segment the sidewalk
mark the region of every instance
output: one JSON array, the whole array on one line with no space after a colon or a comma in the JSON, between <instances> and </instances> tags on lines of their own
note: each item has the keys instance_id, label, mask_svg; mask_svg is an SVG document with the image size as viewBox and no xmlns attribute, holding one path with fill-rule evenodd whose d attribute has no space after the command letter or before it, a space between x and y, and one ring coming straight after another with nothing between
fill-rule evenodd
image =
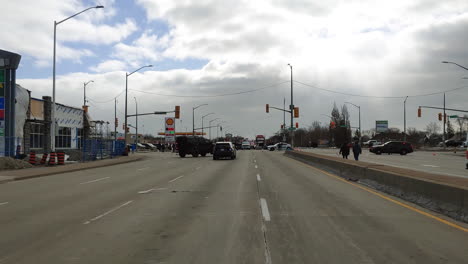
<instances>
[{"instance_id":1,"label":"sidewalk","mask_svg":"<svg viewBox=\"0 0 468 264\"><path fill-rule=\"evenodd\" d=\"M124 156L115 158L89 162L82 163L78 163L66 165L60 165L40 167L30 168L26 169L10 170L0 171L0 184L10 181L22 180L32 178L47 176L57 174L72 172L76 171L89 169L109 166L133 162L141 160L146 157L142 155L134 154L129 156Z\"/></svg>"}]
</instances>

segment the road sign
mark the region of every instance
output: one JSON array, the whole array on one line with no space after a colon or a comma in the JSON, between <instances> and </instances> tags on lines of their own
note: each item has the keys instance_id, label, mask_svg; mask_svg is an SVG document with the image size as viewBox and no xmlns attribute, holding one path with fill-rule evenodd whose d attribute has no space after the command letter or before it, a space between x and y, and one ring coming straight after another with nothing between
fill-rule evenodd
<instances>
[{"instance_id":1,"label":"road sign","mask_svg":"<svg viewBox=\"0 0 468 264\"><path fill-rule=\"evenodd\" d=\"M169 142L171 143L175 142L175 118L171 117L166 117L165 120L165 140L168 144Z\"/></svg>"},{"instance_id":2,"label":"road sign","mask_svg":"<svg viewBox=\"0 0 468 264\"><path fill-rule=\"evenodd\" d=\"M379 132L387 132L388 128L388 120L376 120L376 130L377 134Z\"/></svg>"},{"instance_id":3,"label":"road sign","mask_svg":"<svg viewBox=\"0 0 468 264\"><path fill-rule=\"evenodd\" d=\"M297 129L294 127L289 127L288 129L289 131L293 131Z\"/></svg>"},{"instance_id":4,"label":"road sign","mask_svg":"<svg viewBox=\"0 0 468 264\"><path fill-rule=\"evenodd\" d=\"M460 116L456 115L450 115L449 118L458 118Z\"/></svg>"}]
</instances>

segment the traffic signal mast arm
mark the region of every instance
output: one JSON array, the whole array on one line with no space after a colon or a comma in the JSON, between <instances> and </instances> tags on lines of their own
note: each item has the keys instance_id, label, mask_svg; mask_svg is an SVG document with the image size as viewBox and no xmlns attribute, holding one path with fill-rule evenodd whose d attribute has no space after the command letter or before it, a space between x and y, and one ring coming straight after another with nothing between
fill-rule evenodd
<instances>
[{"instance_id":1,"label":"traffic signal mast arm","mask_svg":"<svg viewBox=\"0 0 468 264\"><path fill-rule=\"evenodd\" d=\"M284 109L271 106L268 107L271 108L282 111L289 113L291 113L291 110L286 110Z\"/></svg>"},{"instance_id":2,"label":"traffic signal mast arm","mask_svg":"<svg viewBox=\"0 0 468 264\"><path fill-rule=\"evenodd\" d=\"M444 110L444 108L443 107L439 107L423 106L419 106L419 108L428 108L435 109ZM457 109L445 108L445 110L453 111L462 112L468 113L468 110L461 110Z\"/></svg>"}]
</instances>

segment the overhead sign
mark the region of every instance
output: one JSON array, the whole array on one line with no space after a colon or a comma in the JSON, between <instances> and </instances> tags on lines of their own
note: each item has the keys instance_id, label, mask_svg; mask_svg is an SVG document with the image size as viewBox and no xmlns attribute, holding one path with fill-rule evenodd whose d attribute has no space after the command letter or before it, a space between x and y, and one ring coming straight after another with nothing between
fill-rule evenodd
<instances>
[{"instance_id":1,"label":"overhead sign","mask_svg":"<svg viewBox=\"0 0 468 264\"><path fill-rule=\"evenodd\" d=\"M175 142L175 136L176 138L175 131L175 118L171 117L166 117L165 120L165 141L168 142Z\"/></svg>"},{"instance_id":2,"label":"overhead sign","mask_svg":"<svg viewBox=\"0 0 468 264\"><path fill-rule=\"evenodd\" d=\"M382 132L387 132L388 130L388 120L377 120L376 123L376 131L377 133Z\"/></svg>"}]
</instances>

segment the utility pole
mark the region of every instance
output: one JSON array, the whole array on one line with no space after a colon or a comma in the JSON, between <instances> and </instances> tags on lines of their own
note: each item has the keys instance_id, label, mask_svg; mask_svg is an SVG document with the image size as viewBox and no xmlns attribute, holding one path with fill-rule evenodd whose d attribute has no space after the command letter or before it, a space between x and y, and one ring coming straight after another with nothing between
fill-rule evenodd
<instances>
[{"instance_id":1,"label":"utility pole","mask_svg":"<svg viewBox=\"0 0 468 264\"><path fill-rule=\"evenodd\" d=\"M446 142L445 144L446 138L446 110L445 112L446 104L446 95L444 92L443 109L444 107L443 112L443 146L445 150L446 146Z\"/></svg>"},{"instance_id":2,"label":"utility pole","mask_svg":"<svg viewBox=\"0 0 468 264\"><path fill-rule=\"evenodd\" d=\"M408 98L408 97L407 95L404 101L404 141L407 141L406 124L406 102Z\"/></svg>"},{"instance_id":3,"label":"utility pole","mask_svg":"<svg viewBox=\"0 0 468 264\"><path fill-rule=\"evenodd\" d=\"M115 123L114 126L114 140L117 141L117 118L116 114L117 110L116 111L117 107L117 99L115 98L114 116Z\"/></svg>"},{"instance_id":4,"label":"utility pole","mask_svg":"<svg viewBox=\"0 0 468 264\"><path fill-rule=\"evenodd\" d=\"M286 100L284 96L283 105L283 132L282 130L283 134L283 142L287 141L286 140L286 136L284 132L285 128L286 129L285 117L286 111L284 110L286 110L285 106Z\"/></svg>"},{"instance_id":5,"label":"utility pole","mask_svg":"<svg viewBox=\"0 0 468 264\"><path fill-rule=\"evenodd\" d=\"M294 114L293 94L293 74L292 65L288 64L290 66L291 74L291 103L290 107L291 121L290 127L291 131L291 147L294 148L294 126L293 122Z\"/></svg>"},{"instance_id":6,"label":"utility pole","mask_svg":"<svg viewBox=\"0 0 468 264\"><path fill-rule=\"evenodd\" d=\"M138 112L137 101L136 97L134 97L136 109L136 117L135 115L136 119L136 133L135 144L137 145L138 143ZM138 148L136 145L135 150L136 152Z\"/></svg>"},{"instance_id":7,"label":"utility pole","mask_svg":"<svg viewBox=\"0 0 468 264\"><path fill-rule=\"evenodd\" d=\"M84 101L83 106L86 106L86 101L87 103L86 96L86 86L90 83L95 81L91 80L87 82L84 82L84 91L83 89L84 93Z\"/></svg>"}]
</instances>

